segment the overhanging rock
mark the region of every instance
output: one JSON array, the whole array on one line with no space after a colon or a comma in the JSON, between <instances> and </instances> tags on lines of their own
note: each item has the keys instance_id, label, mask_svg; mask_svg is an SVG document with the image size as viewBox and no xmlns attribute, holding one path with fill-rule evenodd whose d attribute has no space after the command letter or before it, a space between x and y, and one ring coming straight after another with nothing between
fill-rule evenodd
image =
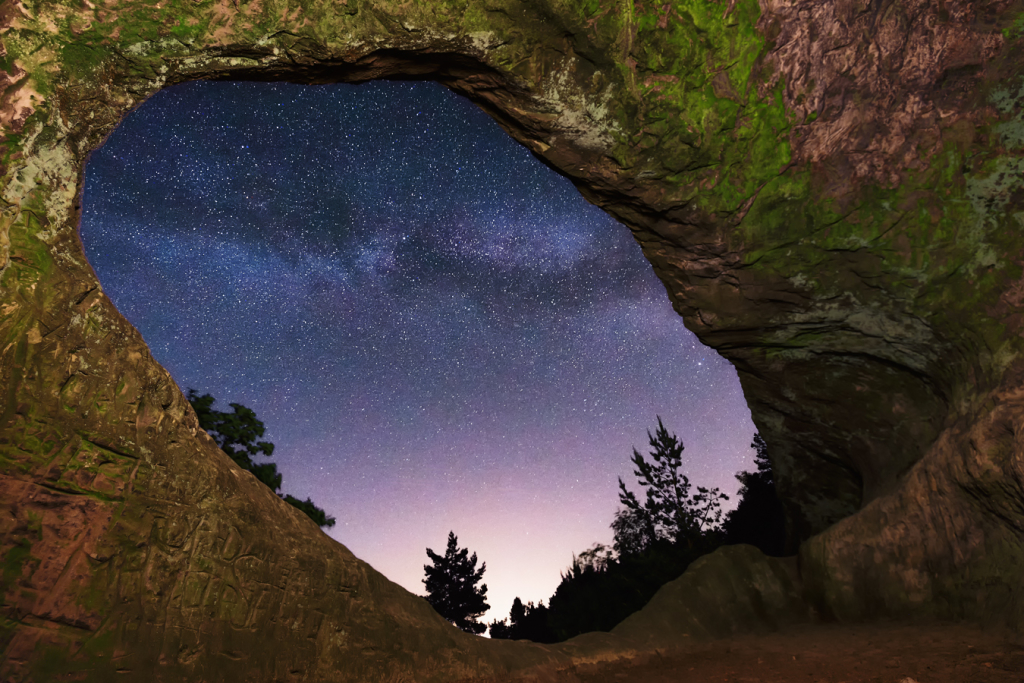
<instances>
[{"instance_id":1,"label":"overhanging rock","mask_svg":"<svg viewBox=\"0 0 1024 683\"><path fill-rule=\"evenodd\" d=\"M104 0L68 4L6 1L1 5L3 200L0 216L0 492L3 561L2 676L42 682L65 670L85 672L99 680L209 679L293 680L452 679L566 665L568 650L479 641L452 631L421 600L394 586L234 467L201 431L183 395L103 293L76 235L83 162L127 112L164 86L193 79L281 79L305 83L429 77L472 99L544 162L576 183L583 194L631 228L689 328L736 365L756 424L769 444L809 599L819 611L849 620L884 615L966 616L1024 627L1021 569L1024 564L1024 366L1020 353L1024 303L1024 4L1018 0L870 3L853 0L679 0L669 3L528 0L338 1Z\"/></svg>"}]
</instances>

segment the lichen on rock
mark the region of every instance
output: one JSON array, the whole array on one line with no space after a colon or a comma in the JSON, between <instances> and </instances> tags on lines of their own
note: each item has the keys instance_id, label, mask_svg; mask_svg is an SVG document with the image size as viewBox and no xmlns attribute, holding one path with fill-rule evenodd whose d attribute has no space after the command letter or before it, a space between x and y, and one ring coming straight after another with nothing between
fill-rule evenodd
<instances>
[{"instance_id":1,"label":"lichen on rock","mask_svg":"<svg viewBox=\"0 0 1024 683\"><path fill-rule=\"evenodd\" d=\"M1 676L42 682L66 674L90 680L301 679L335 681L509 677L596 661L679 639L696 621L677 607L691 599L723 610L705 635L725 634L758 601L775 600L777 621L810 613L851 620L890 616L965 617L1024 627L1020 564L1024 551L1024 452L1019 445L1024 321L1024 71L1020 0L870 3L853 0L622 0L449 0L427 3L380 0L117 0L8 0L0 6L0 119L3 189L0 210L0 461L4 610L0 616ZM432 78L472 100L545 163L571 179L585 196L630 227L690 330L736 365L755 422L769 444L801 574L741 550L713 555L615 633L554 647L480 641L455 631L427 606L362 563L219 454L174 383L106 297L85 259L76 233L83 163L130 110L163 87L194 79L275 79L309 83L386 78ZM721 585L698 601L713 575Z\"/></svg>"}]
</instances>

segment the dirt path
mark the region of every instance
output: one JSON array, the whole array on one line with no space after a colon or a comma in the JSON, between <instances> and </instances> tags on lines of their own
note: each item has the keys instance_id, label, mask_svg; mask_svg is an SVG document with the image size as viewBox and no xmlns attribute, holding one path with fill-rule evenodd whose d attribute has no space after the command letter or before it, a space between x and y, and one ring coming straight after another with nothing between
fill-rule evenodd
<instances>
[{"instance_id":1,"label":"dirt path","mask_svg":"<svg viewBox=\"0 0 1024 683\"><path fill-rule=\"evenodd\" d=\"M760 636L744 636L696 647L690 653L650 657L646 660L580 668L574 673L580 683L965 683L1024 683L1024 643L1002 632L986 632L974 627L956 624L917 626L894 624L859 626L829 624L790 630L785 633Z\"/></svg>"}]
</instances>

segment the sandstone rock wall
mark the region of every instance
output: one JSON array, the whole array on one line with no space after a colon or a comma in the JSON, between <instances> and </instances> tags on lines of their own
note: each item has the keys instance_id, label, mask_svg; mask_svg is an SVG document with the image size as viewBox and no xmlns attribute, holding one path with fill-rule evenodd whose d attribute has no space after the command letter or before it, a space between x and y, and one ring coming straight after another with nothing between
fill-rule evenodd
<instances>
[{"instance_id":1,"label":"sandstone rock wall","mask_svg":"<svg viewBox=\"0 0 1024 683\"><path fill-rule=\"evenodd\" d=\"M1018 0L676 0L670 2L563 0L331 0L72 0L0 3L0 129L2 133L0 238L0 550L3 554L0 676L41 681L68 670L100 680L214 680L228 673L240 680L442 680L569 665L574 649L482 642L453 631L416 598L385 580L237 470L203 433L177 387L103 293L76 235L83 163L126 113L162 87L191 79L282 79L310 83L390 77L433 78L477 102L518 140L632 229L688 327L737 366L756 423L770 445L809 600L823 613L850 620L888 614L987 617L1024 627L1020 569L1024 539L1024 454L1021 449L1024 184L1024 4Z\"/></svg>"}]
</instances>

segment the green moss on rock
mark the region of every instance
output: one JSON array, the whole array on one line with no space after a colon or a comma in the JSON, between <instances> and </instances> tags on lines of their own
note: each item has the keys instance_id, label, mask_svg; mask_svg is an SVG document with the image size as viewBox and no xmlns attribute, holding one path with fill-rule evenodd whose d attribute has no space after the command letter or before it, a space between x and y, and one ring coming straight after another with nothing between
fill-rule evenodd
<instances>
[{"instance_id":1,"label":"green moss on rock","mask_svg":"<svg viewBox=\"0 0 1024 683\"><path fill-rule=\"evenodd\" d=\"M908 0L879 11L788 14L796 6L737 1L447 0L440 2L275 0L252 2L123 0L117 5L27 1L12 10L1 67L17 79L5 90L0 226L0 464L9 512L36 490L54 513L11 514L3 571L7 604L31 611L40 591L55 627L43 640L12 611L0 615L0 646L37 652L27 664L0 663L0 677L41 681L64 675L91 680L312 677L318 680L451 680L565 668L581 657L625 651L696 628L721 634L753 620L770 626L806 613L791 567L737 549L714 555L674 585L672 598L631 619L625 634L562 648L478 642L451 629L422 601L386 581L218 454L202 433L183 395L99 288L78 243L76 200L85 159L126 113L164 86L197 78L269 78L311 83L384 77L435 78L480 104L522 143L632 229L690 329L736 364L756 423L769 442L795 541L802 541L802 582L821 612L849 620L881 615L955 615L967 604L1009 604L999 618L1022 625L1019 534L1010 532L1023 495L1013 482L1016 444L1006 441L1023 370L1024 264L1021 260L1024 74L1018 58L1021 20L1017 9L975 23L970 2ZM875 47L888 60L903 37L930 45L929 56L876 70ZM980 62L963 66L948 45L968 45ZM51 564L76 579L56 586ZM30 589L21 583L37 567L46 568ZM906 33L865 30L872 20ZM910 113L897 104L931 102Z\"/></svg>"}]
</instances>

